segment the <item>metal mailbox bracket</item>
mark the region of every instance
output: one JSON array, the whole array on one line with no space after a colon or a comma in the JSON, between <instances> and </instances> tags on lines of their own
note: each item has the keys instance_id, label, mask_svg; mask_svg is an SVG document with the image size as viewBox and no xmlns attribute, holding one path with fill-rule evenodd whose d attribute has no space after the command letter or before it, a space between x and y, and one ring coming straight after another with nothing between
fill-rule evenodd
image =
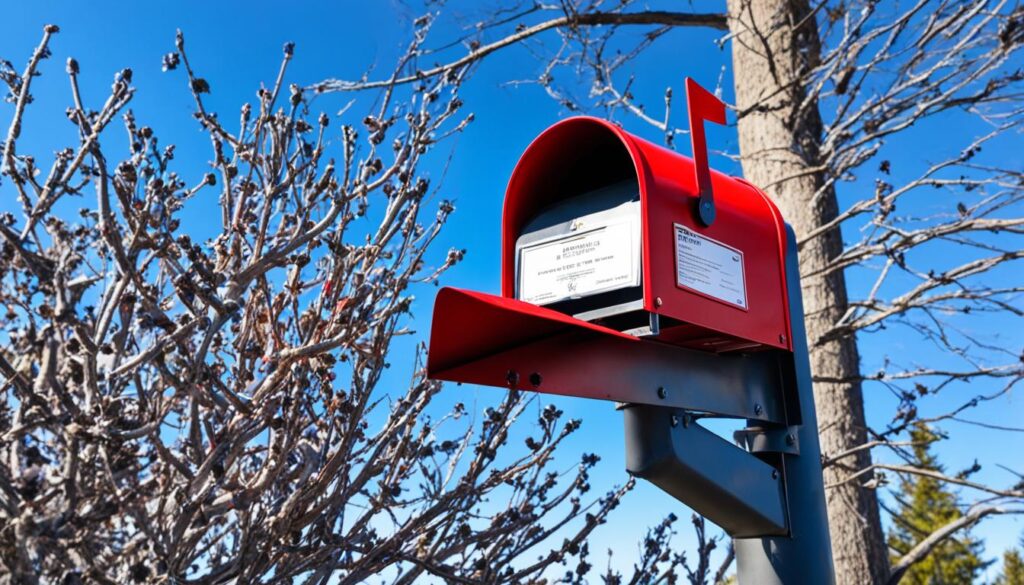
<instances>
[{"instance_id":1,"label":"metal mailbox bracket","mask_svg":"<svg viewBox=\"0 0 1024 585\"><path fill-rule=\"evenodd\" d=\"M755 426L735 431L733 436L736 443L751 453L783 453L791 455L799 455L800 451L797 436L798 427L794 426L784 427L767 427Z\"/></svg>"},{"instance_id":2,"label":"metal mailbox bracket","mask_svg":"<svg viewBox=\"0 0 1024 585\"><path fill-rule=\"evenodd\" d=\"M691 420L690 415L662 407L631 405L623 409L627 442L627 470L633 475L646 479L721 527L735 538L752 538L787 534L787 526L783 482L777 469L749 453L729 443Z\"/></svg>"}]
</instances>

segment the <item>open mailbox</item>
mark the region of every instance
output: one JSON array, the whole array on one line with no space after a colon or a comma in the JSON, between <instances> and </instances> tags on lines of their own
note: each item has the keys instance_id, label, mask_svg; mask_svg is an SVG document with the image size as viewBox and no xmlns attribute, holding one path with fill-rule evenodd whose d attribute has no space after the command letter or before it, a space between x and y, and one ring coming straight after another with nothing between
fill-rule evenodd
<instances>
[{"instance_id":1,"label":"open mailbox","mask_svg":"<svg viewBox=\"0 0 1024 585\"><path fill-rule=\"evenodd\" d=\"M633 402L635 392L608 389L602 381L622 378L623 371L634 379L649 356L666 352L650 342L701 352L693 360L715 364L713 356L756 353L767 349L792 350L792 338L786 278L787 230L779 211L765 194L745 181L709 169L702 121L724 122L724 104L691 81L686 80L694 159L640 139L607 121L589 117L569 118L550 127L529 145L513 172L506 193L502 223L502 296L445 288L437 296L428 360L429 375L442 379L536 390L544 383L543 391ZM589 362L588 371L602 370L595 358L603 351L613 356L627 350L631 356L629 365L613 358L604 378L572 376L568 364L575 359ZM767 404L757 414L751 407L714 413L764 419ZM575 357L559 349L574 344L589 348ZM660 368L661 356L649 366Z\"/></svg>"},{"instance_id":2,"label":"open mailbox","mask_svg":"<svg viewBox=\"0 0 1024 585\"><path fill-rule=\"evenodd\" d=\"M543 133L528 147L512 175L506 195L502 230L502 295L616 329L691 348L720 352L766 347L791 348L784 265L785 225L775 205L750 183L712 171L709 175L716 218L706 226L699 215L700 196L698 162L643 140L604 120L579 116L560 122Z\"/></svg>"},{"instance_id":3,"label":"open mailbox","mask_svg":"<svg viewBox=\"0 0 1024 585\"><path fill-rule=\"evenodd\" d=\"M628 471L652 482L726 529L736 540L741 574L755 562L775 567L780 559L798 559L807 546L819 549L812 582L832 582L823 488L800 296L795 239L771 199L750 183L709 169L702 122L725 123L724 104L688 79L687 92L693 159L633 136L612 123L591 117L569 118L550 127L529 145L514 170L507 189L502 220L502 292L500 296L444 287L436 297L427 366L430 378L615 401L624 405ZM705 415L745 419L748 427L736 433L737 447L697 424Z\"/></svg>"}]
</instances>

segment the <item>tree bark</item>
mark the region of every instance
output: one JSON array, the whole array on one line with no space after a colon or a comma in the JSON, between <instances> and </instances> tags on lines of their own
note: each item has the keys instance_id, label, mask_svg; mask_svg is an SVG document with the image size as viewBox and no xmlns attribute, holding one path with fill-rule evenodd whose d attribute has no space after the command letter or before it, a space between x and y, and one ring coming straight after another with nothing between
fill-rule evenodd
<instances>
[{"instance_id":1,"label":"tree bark","mask_svg":"<svg viewBox=\"0 0 1024 585\"><path fill-rule=\"evenodd\" d=\"M734 35L732 49L742 168L747 179L766 188L799 238L833 219L838 213L836 194L831 188L814 198L824 181L820 157L822 122L817 103L806 104L802 80L815 65L820 54L821 43L815 21L806 0L729 0L730 28ZM815 276L843 250L839 228L804 243L799 251L807 329L822 452L827 457L866 442L866 428L861 384L847 381L859 376L859 356L854 336L824 340L820 339L848 309L845 278L841 271ZM870 465L870 453L864 449L825 470L825 484L842 484L826 492L837 584L885 584L890 569L875 492L856 480L843 483L851 474Z\"/></svg>"}]
</instances>

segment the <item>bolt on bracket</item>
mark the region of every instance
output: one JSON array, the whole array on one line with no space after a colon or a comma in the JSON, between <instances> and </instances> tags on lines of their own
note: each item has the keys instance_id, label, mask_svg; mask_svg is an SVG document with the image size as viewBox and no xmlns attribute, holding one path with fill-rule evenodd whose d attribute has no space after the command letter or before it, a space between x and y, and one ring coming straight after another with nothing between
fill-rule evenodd
<instances>
[{"instance_id":1,"label":"bolt on bracket","mask_svg":"<svg viewBox=\"0 0 1024 585\"><path fill-rule=\"evenodd\" d=\"M749 452L754 453L772 452L796 455L800 454L797 429L796 425L787 427L750 427L735 431L733 435L734 441Z\"/></svg>"}]
</instances>

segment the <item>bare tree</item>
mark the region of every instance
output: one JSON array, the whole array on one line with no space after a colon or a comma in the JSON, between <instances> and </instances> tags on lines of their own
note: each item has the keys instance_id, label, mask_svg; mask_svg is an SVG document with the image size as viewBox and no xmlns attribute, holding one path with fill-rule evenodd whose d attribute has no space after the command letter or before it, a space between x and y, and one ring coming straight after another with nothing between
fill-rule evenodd
<instances>
[{"instance_id":1,"label":"bare tree","mask_svg":"<svg viewBox=\"0 0 1024 585\"><path fill-rule=\"evenodd\" d=\"M872 451L885 450L889 459L910 460L901 437L914 422L964 421L964 412L1005 395L1022 379L1021 348L1004 348L962 326L964 316L993 313L1019 320L1021 283L1004 275L1022 256L1024 176L1018 158L980 157L983 146L1021 133L1024 74L1019 59L1024 40L1024 8L1007 0L918 0L914 2L774 0L729 0L721 15L650 11L641 2L582 0L554 4L518 3L490 9L462 40L468 51L432 68L375 83L400 82L460 71L504 47L528 42L541 59L541 72L532 80L569 111L600 111L609 117L653 126L671 147L681 131L672 119L672 92L667 89L662 113L635 99L633 66L651 44L682 25L728 29L721 42L731 46L740 160L746 176L772 196L799 236L803 284L837 576L841 583L889 583L890 569L875 490L886 482L885 473L930 473L912 466L873 463ZM892 581L945 536L995 513L1020 513L1024 488L1012 474L1002 487L966 480L976 469L942 479L980 494L969 512L955 524L922 539L920 549L896 561ZM921 165L894 172L885 144L937 119L978 130L949 157L946 145L920 144ZM862 372L857 342L884 342L887 328L908 328L937 350L932 358L894 356L880 372ZM892 392L901 404L885 428L870 428L865 418L862 385L872 382ZM957 408L926 413L922 399L964 390L968 381L991 389L960 400ZM875 282L866 295L850 297L845 275L853 270ZM936 213L898 212L923 196L940 200L943 209ZM350 82L327 80L317 87L323 91L348 91L374 86L375 81ZM837 189L853 200L841 205ZM643 35L625 37L639 26ZM865 177L875 179L865 190Z\"/></svg>"},{"instance_id":2,"label":"bare tree","mask_svg":"<svg viewBox=\"0 0 1024 585\"><path fill-rule=\"evenodd\" d=\"M0 61L0 77L10 90L9 124L2 150L2 191L22 208L0 218L0 301L6 309L0 357L0 582L127 583L307 582L358 583L374 577L404 584L424 577L456 583L530 582L584 560L587 536L605 520L632 483L592 497L587 474L600 458L586 453L576 465L552 454L581 425L552 406L541 408L528 396L512 391L478 414L459 404L439 417L430 406L441 386L425 378L419 357L406 387L381 387L391 342L409 330L410 286L433 282L465 254L454 249L435 258L428 250L453 210L451 202L439 198L422 164L426 154L471 122L457 94L468 70L453 70L405 86L386 84L360 122L333 126L330 116L312 113L309 92L285 79L295 46L288 43L275 80L229 124L203 101L217 84L201 77L201 60L187 53L182 33L162 62L194 97L194 118L211 142L208 169L176 169L174 145L160 145L156 132L128 109L135 92L130 69L117 73L106 101L95 109L83 103L79 90L80 65L68 58L68 118L78 131L79 142L60 151L48 165L20 148L34 79L43 72L57 27L50 25L23 71ZM220 226L208 241L197 241L180 224L186 207L211 215ZM431 20L422 18L396 71L403 71L420 50ZM525 444L509 445L509 427L537 413Z\"/></svg>"}]
</instances>

